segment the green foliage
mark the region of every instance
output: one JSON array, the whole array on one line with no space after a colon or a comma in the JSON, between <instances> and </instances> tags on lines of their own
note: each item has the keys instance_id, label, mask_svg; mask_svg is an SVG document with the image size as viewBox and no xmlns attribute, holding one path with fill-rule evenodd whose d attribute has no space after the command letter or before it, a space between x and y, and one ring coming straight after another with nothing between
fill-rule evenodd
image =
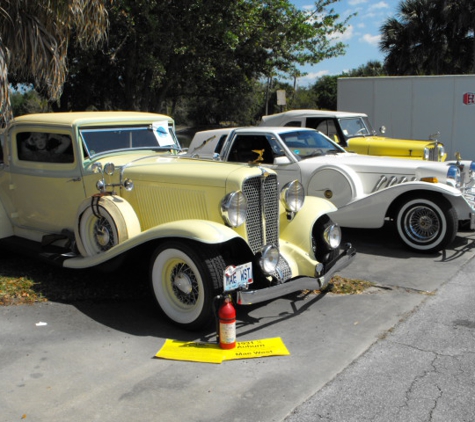
<instances>
[{"instance_id":1,"label":"green foliage","mask_svg":"<svg viewBox=\"0 0 475 422\"><path fill-rule=\"evenodd\" d=\"M388 19L381 28L382 38L380 44L380 49L387 54L385 61L385 66L390 75L430 75L475 73L475 63L474 57L475 43L475 5L472 0L405 0L400 3L397 15Z\"/></svg>"},{"instance_id":2,"label":"green foliage","mask_svg":"<svg viewBox=\"0 0 475 422\"><path fill-rule=\"evenodd\" d=\"M316 101L315 95L314 91L310 88L306 87L298 87L293 95L292 100L289 104L289 109L313 109L318 108Z\"/></svg>"},{"instance_id":3,"label":"green foliage","mask_svg":"<svg viewBox=\"0 0 475 422\"><path fill-rule=\"evenodd\" d=\"M362 77L379 76L383 76L387 75L386 71L381 62L377 61L368 61L366 64L362 65L357 68L342 74L341 76L348 77Z\"/></svg>"},{"instance_id":4,"label":"green foliage","mask_svg":"<svg viewBox=\"0 0 475 422\"><path fill-rule=\"evenodd\" d=\"M0 7L0 104L1 118L7 121L12 117L9 95L9 81L19 83L34 82L37 89L43 89L47 96L54 100L60 97L67 72L67 49L72 33L74 33L76 42L82 47L94 46L104 40L108 24L105 6L105 0L67 0L44 1L2 0Z\"/></svg>"},{"instance_id":5,"label":"green foliage","mask_svg":"<svg viewBox=\"0 0 475 422\"><path fill-rule=\"evenodd\" d=\"M49 105L47 100L39 95L35 90L30 89L24 92L18 91L14 91L10 96L12 110L14 116L18 116L26 114L39 113L46 112L50 110Z\"/></svg>"},{"instance_id":6,"label":"green foliage","mask_svg":"<svg viewBox=\"0 0 475 422\"><path fill-rule=\"evenodd\" d=\"M269 85L271 93L269 97L267 113L262 109L260 115L277 113L283 110L277 104L276 90L283 89L286 91L287 105L283 108L287 110L296 109L317 109L336 110L337 106L337 81L339 77L353 77L382 76L386 74L385 70L380 62L376 61L370 61L365 64L339 75L327 75L320 77L311 87L296 87L280 81L272 80Z\"/></svg>"},{"instance_id":7,"label":"green foliage","mask_svg":"<svg viewBox=\"0 0 475 422\"><path fill-rule=\"evenodd\" d=\"M109 11L110 26L108 43L100 52L84 51L71 44L69 50L70 72L59 107L64 110L93 108L102 109L123 109L165 112L186 101L194 120L210 122L225 120L250 121L263 92L254 93L256 81L277 73L284 77L296 73L298 64L315 64L324 59L344 54L344 44L329 41L330 36L344 31L349 18L339 22L339 17L329 6L338 0L318 0L311 12L298 10L287 0L175 0L171 2L136 0L115 0ZM246 106L250 109L243 113Z\"/></svg>"},{"instance_id":8,"label":"green foliage","mask_svg":"<svg viewBox=\"0 0 475 422\"><path fill-rule=\"evenodd\" d=\"M317 109L336 110L337 108L337 82L338 76L329 76L327 75L322 77L313 85L312 89L315 95L316 101Z\"/></svg>"}]
</instances>

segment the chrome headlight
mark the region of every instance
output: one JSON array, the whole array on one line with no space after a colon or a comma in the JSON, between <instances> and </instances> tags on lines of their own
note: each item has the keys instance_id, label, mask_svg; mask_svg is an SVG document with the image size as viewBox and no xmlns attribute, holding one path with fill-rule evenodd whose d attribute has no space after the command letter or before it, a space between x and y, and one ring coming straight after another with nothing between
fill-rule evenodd
<instances>
[{"instance_id":1,"label":"chrome headlight","mask_svg":"<svg viewBox=\"0 0 475 422\"><path fill-rule=\"evenodd\" d=\"M324 232L323 237L326 243L333 249L337 249L340 245L342 237L341 227L337 224L333 224L325 228Z\"/></svg>"},{"instance_id":2,"label":"chrome headlight","mask_svg":"<svg viewBox=\"0 0 475 422\"><path fill-rule=\"evenodd\" d=\"M221 203L221 210L222 216L224 220L229 226L233 227L237 227L241 225L245 222L246 218L248 205L245 195L240 191L228 193Z\"/></svg>"},{"instance_id":3,"label":"chrome headlight","mask_svg":"<svg viewBox=\"0 0 475 422\"><path fill-rule=\"evenodd\" d=\"M273 245L266 245L263 249L261 253L260 264L262 271L266 274L272 274L277 266L280 256L279 250Z\"/></svg>"},{"instance_id":4,"label":"chrome headlight","mask_svg":"<svg viewBox=\"0 0 475 422\"><path fill-rule=\"evenodd\" d=\"M425 147L423 153L423 159L425 160L429 160L430 156L430 152L429 148Z\"/></svg>"},{"instance_id":5,"label":"chrome headlight","mask_svg":"<svg viewBox=\"0 0 475 422\"><path fill-rule=\"evenodd\" d=\"M283 201L285 208L287 212L298 212L302 208L305 198L305 193L303 185L297 180L288 183L282 188L281 193L281 200Z\"/></svg>"},{"instance_id":6,"label":"chrome headlight","mask_svg":"<svg viewBox=\"0 0 475 422\"><path fill-rule=\"evenodd\" d=\"M450 165L447 172L447 184L454 187L458 188L460 187L461 179L461 175L460 170L458 166L452 165Z\"/></svg>"},{"instance_id":7,"label":"chrome headlight","mask_svg":"<svg viewBox=\"0 0 475 422\"><path fill-rule=\"evenodd\" d=\"M446 153L445 151L445 147L440 145L439 146L439 157L440 159L443 158Z\"/></svg>"}]
</instances>

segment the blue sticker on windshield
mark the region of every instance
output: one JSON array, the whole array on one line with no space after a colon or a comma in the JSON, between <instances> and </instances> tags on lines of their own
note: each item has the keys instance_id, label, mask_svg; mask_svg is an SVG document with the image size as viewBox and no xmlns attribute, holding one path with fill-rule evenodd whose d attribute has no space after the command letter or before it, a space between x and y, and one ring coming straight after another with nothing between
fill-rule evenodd
<instances>
[{"instance_id":1,"label":"blue sticker on windshield","mask_svg":"<svg viewBox=\"0 0 475 422\"><path fill-rule=\"evenodd\" d=\"M175 145L175 143L169 131L168 126L168 121L162 121L158 122L153 122L152 126L154 133L159 145L163 147L171 146Z\"/></svg>"},{"instance_id":2,"label":"blue sticker on windshield","mask_svg":"<svg viewBox=\"0 0 475 422\"><path fill-rule=\"evenodd\" d=\"M156 130L157 134L161 137L166 137L168 135L168 131L162 126L159 126Z\"/></svg>"}]
</instances>

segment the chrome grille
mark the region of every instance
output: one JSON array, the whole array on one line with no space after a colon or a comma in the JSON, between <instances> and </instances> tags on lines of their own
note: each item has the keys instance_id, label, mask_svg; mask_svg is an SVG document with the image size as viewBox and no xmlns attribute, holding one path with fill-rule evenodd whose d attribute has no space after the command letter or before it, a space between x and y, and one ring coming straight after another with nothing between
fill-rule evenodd
<instances>
[{"instance_id":1,"label":"chrome grille","mask_svg":"<svg viewBox=\"0 0 475 422\"><path fill-rule=\"evenodd\" d=\"M253 253L258 253L265 244L273 244L278 246L279 216L279 205L277 176L273 174L265 176L251 178L246 180L243 185L242 190L248 201L248 207L246 225L248 240L250 246Z\"/></svg>"},{"instance_id":2,"label":"chrome grille","mask_svg":"<svg viewBox=\"0 0 475 422\"><path fill-rule=\"evenodd\" d=\"M281 256L280 257L277 266L272 276L276 279L278 283L283 283L285 282L292 277L292 272L290 267L287 261Z\"/></svg>"},{"instance_id":3,"label":"chrome grille","mask_svg":"<svg viewBox=\"0 0 475 422\"><path fill-rule=\"evenodd\" d=\"M442 148L443 147L439 144L437 144L433 146L435 147L430 147L429 150L429 161L440 161L440 151Z\"/></svg>"},{"instance_id":4,"label":"chrome grille","mask_svg":"<svg viewBox=\"0 0 475 422\"><path fill-rule=\"evenodd\" d=\"M376 192L394 185L399 184L405 183L408 181L407 177L403 176L398 179L395 175L391 176L381 175L378 181L374 187L372 191L372 192ZM416 176L412 177L410 181L416 181Z\"/></svg>"}]
</instances>

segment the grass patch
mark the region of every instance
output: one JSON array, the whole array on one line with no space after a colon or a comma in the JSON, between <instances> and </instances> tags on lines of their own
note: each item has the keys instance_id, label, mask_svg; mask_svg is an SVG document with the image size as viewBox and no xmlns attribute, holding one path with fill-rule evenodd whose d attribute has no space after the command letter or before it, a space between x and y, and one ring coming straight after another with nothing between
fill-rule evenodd
<instances>
[{"instance_id":1,"label":"grass patch","mask_svg":"<svg viewBox=\"0 0 475 422\"><path fill-rule=\"evenodd\" d=\"M350 279L342 277L337 275L337 276L332 277L327 290L329 292L337 294L360 294L370 287L374 285L374 283L365 280L357 279Z\"/></svg>"},{"instance_id":2,"label":"grass patch","mask_svg":"<svg viewBox=\"0 0 475 422\"><path fill-rule=\"evenodd\" d=\"M31 304L37 302L50 302L71 303L87 301L110 301L139 300L151 298L148 286L148 267L137 259L130 259L125 262L124 267L117 271L108 271L103 266L87 269L71 269L58 267L38 260L32 259L3 249L0 261L0 306Z\"/></svg>"},{"instance_id":3,"label":"grass patch","mask_svg":"<svg viewBox=\"0 0 475 422\"><path fill-rule=\"evenodd\" d=\"M0 276L0 305L12 305L31 304L37 302L44 302L48 300L40 293L37 293L34 289L35 282L26 277L10 277Z\"/></svg>"}]
</instances>

